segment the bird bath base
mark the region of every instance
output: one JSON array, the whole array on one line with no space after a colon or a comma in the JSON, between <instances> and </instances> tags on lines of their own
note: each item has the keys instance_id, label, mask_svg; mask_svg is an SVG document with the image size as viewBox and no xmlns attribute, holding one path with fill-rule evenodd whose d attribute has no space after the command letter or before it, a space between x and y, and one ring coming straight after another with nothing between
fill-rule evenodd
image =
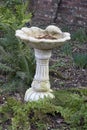
<instances>
[{"instance_id":1,"label":"bird bath base","mask_svg":"<svg viewBox=\"0 0 87 130\"><path fill-rule=\"evenodd\" d=\"M24 100L27 101L35 101L41 99L43 99L45 97L54 98L54 94L53 96L52 91L50 88L49 75L49 60L51 56L51 50L43 50L35 49L36 66L36 71L33 81L31 85L31 88L30 88L26 91Z\"/></svg>"}]
</instances>

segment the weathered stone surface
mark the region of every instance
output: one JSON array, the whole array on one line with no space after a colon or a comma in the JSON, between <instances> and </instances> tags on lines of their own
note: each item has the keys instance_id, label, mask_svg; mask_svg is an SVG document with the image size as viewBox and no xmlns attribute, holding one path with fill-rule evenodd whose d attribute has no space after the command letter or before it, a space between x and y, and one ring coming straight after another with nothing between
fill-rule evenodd
<instances>
[{"instance_id":1,"label":"weathered stone surface","mask_svg":"<svg viewBox=\"0 0 87 130\"><path fill-rule=\"evenodd\" d=\"M42 29L37 27L32 27L30 28L24 27L20 30L16 30L16 32L15 36L19 38L25 42L25 43L33 48L34 48L35 52L36 66L36 70L34 78L30 88L26 91L25 96L25 101L35 101L45 97L54 98L54 94L53 96L52 91L50 88L49 73L49 60L51 56L51 50L54 48L62 46L67 40L70 40L70 34L66 32L62 32L58 27L53 25L49 25L46 29Z\"/></svg>"}]
</instances>

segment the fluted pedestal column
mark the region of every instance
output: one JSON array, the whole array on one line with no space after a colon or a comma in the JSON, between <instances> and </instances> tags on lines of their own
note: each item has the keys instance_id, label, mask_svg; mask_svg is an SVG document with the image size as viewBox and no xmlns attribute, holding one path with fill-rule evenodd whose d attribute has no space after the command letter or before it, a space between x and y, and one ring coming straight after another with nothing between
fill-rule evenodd
<instances>
[{"instance_id":1,"label":"fluted pedestal column","mask_svg":"<svg viewBox=\"0 0 87 130\"><path fill-rule=\"evenodd\" d=\"M52 98L55 96L52 94L52 90L50 89L49 74L49 59L51 56L51 50L46 50L48 51L44 50L41 50L35 49L36 66L36 71L33 81L31 85L31 88L28 89L25 94L25 101L35 101L41 98L47 97Z\"/></svg>"}]
</instances>

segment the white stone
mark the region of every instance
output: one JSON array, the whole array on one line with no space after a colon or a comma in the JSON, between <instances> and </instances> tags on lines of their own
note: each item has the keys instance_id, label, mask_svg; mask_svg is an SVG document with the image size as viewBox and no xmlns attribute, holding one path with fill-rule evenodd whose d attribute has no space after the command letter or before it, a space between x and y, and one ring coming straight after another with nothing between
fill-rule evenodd
<instances>
[{"instance_id":1,"label":"white stone","mask_svg":"<svg viewBox=\"0 0 87 130\"><path fill-rule=\"evenodd\" d=\"M70 40L70 34L65 32L61 32L61 31L58 27L51 25L50 25L44 30L37 27L32 27L30 28L24 27L20 30L17 30L15 35L26 43L28 43L26 44L36 49L43 50L50 50L57 47L61 46L66 42L64 41ZM48 34L47 31L48 30L50 36L54 37L56 39L45 39L45 37L43 38L43 36L47 35ZM52 30L53 28L53 32L52 34ZM42 38L38 38L40 37L42 36L42 37Z\"/></svg>"},{"instance_id":2,"label":"white stone","mask_svg":"<svg viewBox=\"0 0 87 130\"><path fill-rule=\"evenodd\" d=\"M51 56L51 50L54 48L61 46L68 40L70 40L70 34L66 32L62 32L59 28L53 25L50 25L44 30L37 27L32 27L30 28L24 27L20 30L17 30L16 32L16 36L25 42L25 43L34 48L35 52L36 66L36 70L34 78L30 88L26 91L24 100L27 101L36 101L45 97L54 98L54 94L53 96L52 91L50 88L49 73L49 60ZM46 38L44 37L48 35L50 37ZM52 37L53 39L49 38Z\"/></svg>"},{"instance_id":3,"label":"white stone","mask_svg":"<svg viewBox=\"0 0 87 130\"><path fill-rule=\"evenodd\" d=\"M49 59L51 55L51 50L41 50L35 49L36 66L36 71L33 81L31 85L31 88L27 90L26 94L25 95L25 101L29 101L28 100L30 101L35 100L35 101L41 98L48 97L52 98L54 97L52 93L52 90L50 89L49 74Z\"/></svg>"}]
</instances>

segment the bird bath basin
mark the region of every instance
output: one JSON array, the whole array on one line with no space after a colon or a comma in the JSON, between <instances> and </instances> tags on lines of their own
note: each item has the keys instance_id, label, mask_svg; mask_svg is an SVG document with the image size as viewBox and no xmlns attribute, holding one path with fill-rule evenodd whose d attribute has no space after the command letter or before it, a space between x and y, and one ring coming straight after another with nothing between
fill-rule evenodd
<instances>
[{"instance_id":1,"label":"bird bath basin","mask_svg":"<svg viewBox=\"0 0 87 130\"><path fill-rule=\"evenodd\" d=\"M54 48L62 46L67 40L70 40L70 34L66 32L62 32L59 28L53 25L50 25L44 30L37 27L32 27L30 28L24 27L20 30L16 30L16 37L17 37L24 41L25 43L34 48L36 61L36 70L34 78L30 88L26 91L24 100L27 101L35 101L41 98L47 97L51 98L55 97L54 96L50 87L49 74L49 60L51 56L51 50Z\"/></svg>"}]
</instances>

